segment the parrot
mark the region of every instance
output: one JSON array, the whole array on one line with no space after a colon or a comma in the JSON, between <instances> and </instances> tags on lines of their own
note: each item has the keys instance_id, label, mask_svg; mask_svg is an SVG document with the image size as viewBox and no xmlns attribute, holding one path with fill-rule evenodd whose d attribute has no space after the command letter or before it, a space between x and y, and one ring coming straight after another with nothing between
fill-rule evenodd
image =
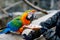
<instances>
[{"instance_id":1,"label":"parrot","mask_svg":"<svg viewBox=\"0 0 60 40\"><path fill-rule=\"evenodd\" d=\"M28 10L26 11L21 15L14 18L6 24L6 28L1 31L0 30L0 34L6 33L5 34L9 32L16 32L21 34L23 32L24 28L23 26L26 25L28 25L33 21L34 17L34 13L37 11L33 9L32 10Z\"/></svg>"}]
</instances>

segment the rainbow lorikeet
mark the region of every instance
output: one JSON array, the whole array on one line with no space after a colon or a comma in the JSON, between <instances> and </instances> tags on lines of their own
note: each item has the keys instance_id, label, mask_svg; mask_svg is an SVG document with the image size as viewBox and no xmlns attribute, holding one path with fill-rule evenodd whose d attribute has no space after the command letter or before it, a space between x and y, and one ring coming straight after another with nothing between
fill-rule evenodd
<instances>
[{"instance_id":1,"label":"rainbow lorikeet","mask_svg":"<svg viewBox=\"0 0 60 40\"><path fill-rule=\"evenodd\" d=\"M28 10L26 11L22 14L22 15L17 17L13 19L9 22L7 24L5 29L0 32L0 34L1 34L13 31L14 32L21 31L20 28L21 30L23 25L27 25L30 24L33 19L33 15L35 12L35 10Z\"/></svg>"}]
</instances>

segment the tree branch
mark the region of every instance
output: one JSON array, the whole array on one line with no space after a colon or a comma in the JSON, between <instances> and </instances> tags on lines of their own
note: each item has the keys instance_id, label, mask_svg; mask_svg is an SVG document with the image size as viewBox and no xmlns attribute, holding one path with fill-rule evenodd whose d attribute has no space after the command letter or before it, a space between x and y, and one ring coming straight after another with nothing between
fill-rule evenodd
<instances>
[{"instance_id":1,"label":"tree branch","mask_svg":"<svg viewBox=\"0 0 60 40\"><path fill-rule=\"evenodd\" d=\"M46 11L39 7L34 5L27 0L23 0L25 3L37 10L43 12L43 13L48 14Z\"/></svg>"}]
</instances>

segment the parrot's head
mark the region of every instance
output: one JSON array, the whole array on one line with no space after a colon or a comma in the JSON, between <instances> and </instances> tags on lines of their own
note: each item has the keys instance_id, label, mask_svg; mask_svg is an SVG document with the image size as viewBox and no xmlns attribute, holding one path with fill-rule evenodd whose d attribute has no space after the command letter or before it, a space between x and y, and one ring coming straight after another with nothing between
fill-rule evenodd
<instances>
[{"instance_id":1,"label":"parrot's head","mask_svg":"<svg viewBox=\"0 0 60 40\"><path fill-rule=\"evenodd\" d=\"M34 12L35 14L36 10L28 10L26 17L26 19L32 21L34 18Z\"/></svg>"},{"instance_id":2,"label":"parrot's head","mask_svg":"<svg viewBox=\"0 0 60 40\"><path fill-rule=\"evenodd\" d=\"M21 18L24 25L25 24L26 26L26 24L30 24L34 18L34 13L37 11L33 9L34 10L28 10L23 13Z\"/></svg>"}]
</instances>

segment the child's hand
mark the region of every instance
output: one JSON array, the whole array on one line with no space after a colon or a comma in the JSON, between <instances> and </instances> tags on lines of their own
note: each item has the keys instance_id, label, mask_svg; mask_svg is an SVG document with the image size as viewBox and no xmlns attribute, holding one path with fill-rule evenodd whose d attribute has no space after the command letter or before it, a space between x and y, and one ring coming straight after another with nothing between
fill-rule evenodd
<instances>
[{"instance_id":1,"label":"child's hand","mask_svg":"<svg viewBox=\"0 0 60 40\"><path fill-rule=\"evenodd\" d=\"M43 27L40 26L38 25L27 25L26 27L26 25L23 27L35 30L37 30Z\"/></svg>"}]
</instances>

